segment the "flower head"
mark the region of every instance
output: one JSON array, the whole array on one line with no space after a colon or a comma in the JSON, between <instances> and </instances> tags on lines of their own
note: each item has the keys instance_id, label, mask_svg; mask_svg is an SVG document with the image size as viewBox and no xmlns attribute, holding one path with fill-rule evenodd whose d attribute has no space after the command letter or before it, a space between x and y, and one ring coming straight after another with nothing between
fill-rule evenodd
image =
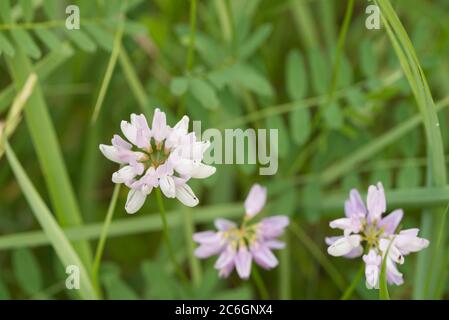
<instances>
[{"instance_id":1,"label":"flower head","mask_svg":"<svg viewBox=\"0 0 449 320\"><path fill-rule=\"evenodd\" d=\"M112 182L117 183L123 183L130 188L125 208L128 213L136 213L143 205L146 198L154 188L160 187L164 195L169 198L176 198L185 205L193 207L197 205L199 201L187 183L191 178L204 179L215 173L216 168L202 163L203 155L210 145L208 141L201 142L197 140L194 132L188 133L189 118L185 115L173 128L166 124L166 115L157 108L154 113L151 129L144 115L131 114L131 122L121 121L121 129L127 141L118 135L114 135L111 145L100 145L100 149L106 158L123 166L112 175Z\"/></svg>"},{"instance_id":2,"label":"flower head","mask_svg":"<svg viewBox=\"0 0 449 320\"><path fill-rule=\"evenodd\" d=\"M265 204L266 198L266 189L258 185L253 185L244 205L246 213L242 223L239 227L234 222L224 219L215 219L215 226L218 231L205 231L194 234L193 239L200 245L195 251L195 255L199 258L205 258L215 255L219 255L214 267L219 270L219 277L228 277L235 267L240 278L245 279L249 278L253 261L265 269L271 269L277 266L278 261L275 255L273 254L272 249L283 249L284 243L276 239L282 235L289 222L288 217L279 215L261 219L260 221L251 223L251 219L261 211Z\"/></svg>"},{"instance_id":3,"label":"flower head","mask_svg":"<svg viewBox=\"0 0 449 320\"><path fill-rule=\"evenodd\" d=\"M405 256L412 252L417 252L429 246L429 241L418 237L419 229L408 229L395 233L404 215L401 209L395 210L385 217L381 217L386 211L386 203L385 192L380 182L375 186L370 186L368 191L366 208L358 191L354 189L350 191L349 197L345 202L345 218L336 219L330 222L330 228L343 230L343 236L326 238L326 242L329 246L328 253L334 256L343 256L347 258L356 258L362 255L365 265L366 287L371 288L379 288L379 281L380 271L383 259L386 259L386 270L388 283L399 285L403 284L403 276L398 270L396 264L402 264ZM363 251L368 253L363 255Z\"/></svg>"}]
</instances>

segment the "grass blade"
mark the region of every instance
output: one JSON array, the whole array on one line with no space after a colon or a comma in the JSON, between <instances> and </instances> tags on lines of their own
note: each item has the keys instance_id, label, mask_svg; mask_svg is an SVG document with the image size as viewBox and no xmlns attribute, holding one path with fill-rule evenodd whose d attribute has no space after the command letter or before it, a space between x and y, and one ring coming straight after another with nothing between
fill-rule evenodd
<instances>
[{"instance_id":1,"label":"grass blade","mask_svg":"<svg viewBox=\"0 0 449 320\"><path fill-rule=\"evenodd\" d=\"M394 48L413 93L423 118L427 141L427 155L429 159L431 179L432 183L437 186L444 186L447 182L447 175L445 163L444 150L437 112L435 106L426 77L420 64L412 43L406 31L389 0L375 0L375 3L380 7L383 21L389 37ZM441 270L441 264L447 254L443 248L438 248L431 244L431 251L432 258L418 264L424 268L423 270ZM437 284L447 277L443 272L431 272L425 277L421 277L416 280L427 284L426 285L431 288L425 292L424 297L429 297L434 296ZM442 222L442 215L436 218L432 216L422 218L431 224L431 234L423 234L430 239L432 235L437 233ZM419 255L418 259L423 260L425 255ZM447 235L442 235L444 239ZM422 274L422 270L417 270Z\"/></svg>"},{"instance_id":2,"label":"grass blade","mask_svg":"<svg viewBox=\"0 0 449 320\"><path fill-rule=\"evenodd\" d=\"M82 219L78 206L62 155L61 151L51 119L39 84L36 84L34 92L30 97L24 112L27 125L40 163L57 219L62 226L78 226L82 225ZM7 63L18 90L22 87L24 83L33 69L30 61L25 55L21 49L17 48L17 52L13 58L8 58ZM89 271L91 267L92 258L88 241L74 244L74 246Z\"/></svg>"},{"instance_id":3,"label":"grass blade","mask_svg":"<svg viewBox=\"0 0 449 320\"><path fill-rule=\"evenodd\" d=\"M62 230L55 220L52 214L43 201L35 189L5 138L4 140L7 158L15 175L24 195L32 209L44 232L57 254L64 267L71 265L79 266L80 272L80 289L78 292L83 299L96 299L96 294L93 286L90 280L90 276L87 272L83 264L64 234Z\"/></svg>"}]
</instances>

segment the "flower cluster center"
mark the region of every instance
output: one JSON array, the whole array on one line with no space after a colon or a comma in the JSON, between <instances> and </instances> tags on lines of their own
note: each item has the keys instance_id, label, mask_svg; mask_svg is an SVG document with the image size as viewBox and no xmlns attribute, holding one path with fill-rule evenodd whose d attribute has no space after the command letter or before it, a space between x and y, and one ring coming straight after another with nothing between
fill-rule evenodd
<instances>
[{"instance_id":1,"label":"flower cluster center","mask_svg":"<svg viewBox=\"0 0 449 320\"><path fill-rule=\"evenodd\" d=\"M379 228L377 225L377 221L371 224L366 223L364 220L363 225L363 229L362 236L364 240L368 243L369 247L377 247L379 242L380 237L381 237L384 232L383 228Z\"/></svg>"},{"instance_id":2,"label":"flower cluster center","mask_svg":"<svg viewBox=\"0 0 449 320\"><path fill-rule=\"evenodd\" d=\"M233 244L236 249L240 246L248 246L256 239L257 235L257 224L254 224L247 227L244 223L240 228L232 228L228 230L223 233L223 237Z\"/></svg>"},{"instance_id":3,"label":"flower cluster center","mask_svg":"<svg viewBox=\"0 0 449 320\"><path fill-rule=\"evenodd\" d=\"M171 151L170 149L165 147L164 142L156 143L151 138L150 146L145 149L139 149L144 155L140 161L145 167L145 170L151 167L155 169L166 162Z\"/></svg>"}]
</instances>

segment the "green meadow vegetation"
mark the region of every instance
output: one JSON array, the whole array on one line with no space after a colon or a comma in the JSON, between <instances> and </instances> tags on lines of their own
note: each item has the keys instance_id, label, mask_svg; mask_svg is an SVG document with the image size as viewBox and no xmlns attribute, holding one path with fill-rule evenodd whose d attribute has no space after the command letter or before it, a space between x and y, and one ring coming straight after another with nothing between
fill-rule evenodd
<instances>
[{"instance_id":1,"label":"green meadow vegetation","mask_svg":"<svg viewBox=\"0 0 449 320\"><path fill-rule=\"evenodd\" d=\"M443 0L0 0L0 299L428 299L449 298L448 266L449 260L447 210L449 202L448 168L449 152L449 1ZM128 188L110 181L118 166L101 155L99 144L109 144L112 136L120 133L120 123L133 113L145 115L150 123L156 107L167 114L167 121L172 127L184 115L201 122L202 129L278 129L278 169L275 175L259 175L260 164L214 164L217 172L205 180L188 181L201 203L190 209L175 199L159 198L154 190L138 213L130 215L125 210ZM328 254L324 238L336 234L329 226L330 221L344 216L344 204L350 190L356 187L365 199L368 186L381 182L385 188L388 212L401 208L405 210L400 229L420 228L420 236L431 241L427 249L410 256L399 268L405 277L402 286L387 285L386 262L381 264L379 289L366 289L363 259L341 259ZM280 263L274 270L253 269L253 277L244 281L234 273L228 278L219 278L212 258L200 260L194 255L193 233L211 229L216 218L240 221L244 214L243 202L254 182L268 188L267 204L260 216L287 215L291 221L282 238L287 247L275 253ZM66 266L79 266L81 288L71 290L66 287ZM80 29L66 28L70 5L78 6L80 14ZM368 27L378 17L380 29Z\"/></svg>"}]
</instances>

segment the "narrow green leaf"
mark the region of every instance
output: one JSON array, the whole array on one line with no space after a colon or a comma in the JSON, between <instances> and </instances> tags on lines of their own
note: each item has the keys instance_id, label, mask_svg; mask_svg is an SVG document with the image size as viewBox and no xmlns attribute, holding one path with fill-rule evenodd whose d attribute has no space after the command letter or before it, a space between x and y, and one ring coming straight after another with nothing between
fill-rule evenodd
<instances>
[{"instance_id":1,"label":"narrow green leaf","mask_svg":"<svg viewBox=\"0 0 449 320\"><path fill-rule=\"evenodd\" d=\"M37 260L29 249L25 249L14 250L12 257L12 264L16 280L18 284L28 295L32 295L38 292L43 288L43 284L42 273L39 265Z\"/></svg>"},{"instance_id":2,"label":"narrow green leaf","mask_svg":"<svg viewBox=\"0 0 449 320\"><path fill-rule=\"evenodd\" d=\"M0 31L0 53L3 52L8 55L11 56L13 56L15 52L15 50L14 48L5 35Z\"/></svg>"},{"instance_id":3,"label":"narrow green leaf","mask_svg":"<svg viewBox=\"0 0 449 320\"><path fill-rule=\"evenodd\" d=\"M35 43L31 36L23 29L11 29L10 32L15 41L26 53L26 54L32 58L36 59L40 58L41 54L41 52L39 48Z\"/></svg>"},{"instance_id":4,"label":"narrow green leaf","mask_svg":"<svg viewBox=\"0 0 449 320\"><path fill-rule=\"evenodd\" d=\"M325 109L323 110L324 112L323 116L327 127L332 129L337 130L341 129L342 126L344 121L342 112L339 105L337 101L332 101L331 103L327 105Z\"/></svg>"},{"instance_id":5,"label":"narrow green leaf","mask_svg":"<svg viewBox=\"0 0 449 320\"><path fill-rule=\"evenodd\" d=\"M74 42L76 46L77 46L81 49L87 52L93 52L95 51L97 47L95 43L90 39L88 35L81 30L66 30L66 34L70 40Z\"/></svg>"},{"instance_id":6,"label":"narrow green leaf","mask_svg":"<svg viewBox=\"0 0 449 320\"><path fill-rule=\"evenodd\" d=\"M288 153L289 149L289 139L288 130L286 126L282 117L278 115L276 115L266 119L267 130L268 129L277 129L278 131L278 140L279 142L278 147L279 157L282 158L286 157Z\"/></svg>"},{"instance_id":7,"label":"narrow green leaf","mask_svg":"<svg viewBox=\"0 0 449 320\"><path fill-rule=\"evenodd\" d=\"M195 98L202 104L204 108L209 109L216 109L219 105L219 101L214 89L208 82L199 78L192 78L189 82L189 87L190 91Z\"/></svg>"},{"instance_id":8,"label":"narrow green leaf","mask_svg":"<svg viewBox=\"0 0 449 320\"><path fill-rule=\"evenodd\" d=\"M307 73L305 68L304 61L302 54L297 50L293 50L288 53L286 68L286 80L287 92L291 100L298 100L303 99L306 94L307 90Z\"/></svg>"},{"instance_id":9,"label":"narrow green leaf","mask_svg":"<svg viewBox=\"0 0 449 320\"><path fill-rule=\"evenodd\" d=\"M239 53L242 60L246 59L252 55L268 38L272 31L272 27L271 24L264 24L259 27L253 35L247 39L244 43L239 49Z\"/></svg>"},{"instance_id":10,"label":"narrow green leaf","mask_svg":"<svg viewBox=\"0 0 449 320\"><path fill-rule=\"evenodd\" d=\"M54 50L60 47L61 46L61 42L53 32L48 29L42 28L33 29L35 33L39 38L50 50Z\"/></svg>"},{"instance_id":11,"label":"narrow green leaf","mask_svg":"<svg viewBox=\"0 0 449 320\"><path fill-rule=\"evenodd\" d=\"M388 35L414 96L423 119L426 136L427 146L427 155L429 160L430 170L428 176L428 180L432 185L443 186L447 184L447 172L441 130L438 117L432 95L425 75L413 45L403 25L389 0L374 0L381 10L381 15ZM429 249L432 251L432 258L421 262L426 257L423 255L418 256L419 261L418 266L427 270L442 270L441 265L442 261L447 261L449 257L448 253L441 248L436 248L432 242ZM446 270L442 272L432 272L428 273L427 277L421 277L418 281L417 287L430 289L425 292L424 297L435 297L436 289L446 278ZM428 223L432 226L429 233L423 236L428 237L438 232L441 221L441 216L436 219L427 212L423 218L423 223ZM424 274L424 270L418 270L418 274Z\"/></svg>"},{"instance_id":12,"label":"narrow green leaf","mask_svg":"<svg viewBox=\"0 0 449 320\"><path fill-rule=\"evenodd\" d=\"M0 1L0 16L4 22L8 24L12 23L11 7L10 0L4 0Z\"/></svg>"},{"instance_id":13,"label":"narrow green leaf","mask_svg":"<svg viewBox=\"0 0 449 320\"><path fill-rule=\"evenodd\" d=\"M28 101L24 112L27 125L30 132L32 141L37 154L38 158L54 209L59 222L63 227L68 226L78 226L82 225L82 220L80 212L62 155L55 131L39 84L37 84L31 96ZM10 70L16 86L19 91L22 88L32 69L30 61L25 55L22 50L18 49L14 58L7 59L7 63ZM90 270L92 258L88 242L81 242L74 245L89 270Z\"/></svg>"},{"instance_id":14,"label":"narrow green leaf","mask_svg":"<svg viewBox=\"0 0 449 320\"><path fill-rule=\"evenodd\" d=\"M289 121L290 133L292 137L294 142L299 146L303 145L307 141L310 136L311 132L311 127L310 112L309 108L302 107L298 107L291 113L289 117Z\"/></svg>"},{"instance_id":15,"label":"narrow green leaf","mask_svg":"<svg viewBox=\"0 0 449 320\"><path fill-rule=\"evenodd\" d=\"M29 22L33 20L33 16L34 12L33 3L31 0L20 0L19 3L20 6L22 10L24 18L26 22Z\"/></svg>"},{"instance_id":16,"label":"narrow green leaf","mask_svg":"<svg viewBox=\"0 0 449 320\"><path fill-rule=\"evenodd\" d=\"M188 87L188 79L183 77L177 77L173 79L172 80L170 84L170 90L173 95L180 96L184 94L187 91Z\"/></svg>"},{"instance_id":17,"label":"narrow green leaf","mask_svg":"<svg viewBox=\"0 0 449 320\"><path fill-rule=\"evenodd\" d=\"M87 273L83 264L70 244L59 226L56 222L51 213L35 189L15 155L13 151L5 139L6 155L9 163L27 201L31 207L44 232L50 241L58 256L64 266L74 265L80 268L80 288L79 292L82 298L87 299L96 299L96 293L90 279L90 275Z\"/></svg>"},{"instance_id":18,"label":"narrow green leaf","mask_svg":"<svg viewBox=\"0 0 449 320\"><path fill-rule=\"evenodd\" d=\"M326 93L329 86L329 64L325 57L323 51L319 48L312 48L308 53L308 59L310 68L311 76L312 87L316 95L322 95Z\"/></svg>"},{"instance_id":19,"label":"narrow green leaf","mask_svg":"<svg viewBox=\"0 0 449 320\"><path fill-rule=\"evenodd\" d=\"M46 0L44 1L43 2L43 7L47 17L51 18L55 18L56 15L57 17L57 6L56 1L58 0Z\"/></svg>"},{"instance_id":20,"label":"narrow green leaf","mask_svg":"<svg viewBox=\"0 0 449 320\"><path fill-rule=\"evenodd\" d=\"M111 52L113 48L114 42L114 38L113 34L101 27L93 24L90 24L85 26L86 30L99 45L101 47L105 50L109 52Z\"/></svg>"},{"instance_id":21,"label":"narrow green leaf","mask_svg":"<svg viewBox=\"0 0 449 320\"><path fill-rule=\"evenodd\" d=\"M370 39L363 39L361 43L359 51L361 67L363 74L367 77L374 77L376 74L378 66L377 56L374 51L373 46L372 40Z\"/></svg>"},{"instance_id":22,"label":"narrow green leaf","mask_svg":"<svg viewBox=\"0 0 449 320\"><path fill-rule=\"evenodd\" d=\"M267 79L257 71L249 65L241 64L237 64L232 67L232 78L236 81L242 86L260 95L265 96L273 96L273 90L271 85Z\"/></svg>"}]
</instances>

